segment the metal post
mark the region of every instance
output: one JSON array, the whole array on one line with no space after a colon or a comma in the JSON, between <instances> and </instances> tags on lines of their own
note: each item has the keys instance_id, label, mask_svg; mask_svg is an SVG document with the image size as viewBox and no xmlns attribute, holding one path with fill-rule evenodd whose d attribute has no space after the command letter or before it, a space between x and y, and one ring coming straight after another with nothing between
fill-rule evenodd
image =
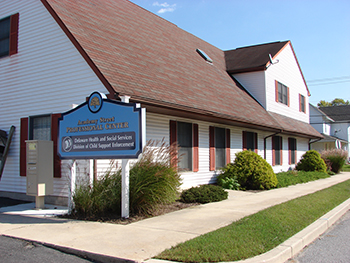
<instances>
[{"instance_id":1,"label":"metal post","mask_svg":"<svg viewBox=\"0 0 350 263\"><path fill-rule=\"evenodd\" d=\"M122 162L122 206L122 217L125 218L129 218L129 170L129 160L127 159L123 159Z\"/></svg>"},{"instance_id":2,"label":"metal post","mask_svg":"<svg viewBox=\"0 0 350 263\"><path fill-rule=\"evenodd\" d=\"M73 195L75 191L76 185L76 160L73 160L72 165L70 171L70 186L69 193L68 206L68 210L70 214L73 210L74 206Z\"/></svg>"},{"instance_id":3,"label":"metal post","mask_svg":"<svg viewBox=\"0 0 350 263\"><path fill-rule=\"evenodd\" d=\"M122 209L121 213L123 218L129 218L129 173L130 169L129 164L129 160L127 159L122 159L122 200L121 207L122 205L121 211ZM120 96L123 103L129 103L130 96L129 96L123 95L125 96Z\"/></svg>"}]
</instances>

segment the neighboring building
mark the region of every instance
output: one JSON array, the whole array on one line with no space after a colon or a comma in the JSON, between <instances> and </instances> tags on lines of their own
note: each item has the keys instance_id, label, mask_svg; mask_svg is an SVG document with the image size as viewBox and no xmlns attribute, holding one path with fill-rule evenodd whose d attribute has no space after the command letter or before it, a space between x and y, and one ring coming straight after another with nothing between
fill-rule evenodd
<instances>
[{"instance_id":1,"label":"neighboring building","mask_svg":"<svg viewBox=\"0 0 350 263\"><path fill-rule=\"evenodd\" d=\"M0 195L25 199L26 187L26 177L25 140L30 139L54 140L55 157L54 193L46 202L65 203L68 193L68 182L71 162L57 157L57 120L61 114L81 103L94 91L104 92L111 100L123 95L131 96L130 101L140 103L147 111L146 118L147 140L164 140L168 143L178 142L185 157L181 160L179 167L183 180L183 188L215 182L219 168L234 160L235 153L247 149L255 151L271 164L275 172L292 169L305 151L309 150L309 141L323 138L309 123L309 92L290 41L270 43L227 51L221 50L134 4L126 0L92 1L82 0L78 2L66 0L0 0L0 28L5 33L0 39L0 79L2 114L0 120L0 129L8 131L12 125L17 126L0 185ZM80 176L90 176L94 173L101 174L109 167L110 160L80 160L77 165Z\"/></svg>"},{"instance_id":2,"label":"neighboring building","mask_svg":"<svg viewBox=\"0 0 350 263\"><path fill-rule=\"evenodd\" d=\"M325 107L320 107L318 108L310 104L310 124L319 132L324 136L324 139L315 142L311 144L311 148L320 151L324 150L337 149L347 150L350 158L349 146L350 148L350 105L345 105Z\"/></svg>"}]
</instances>

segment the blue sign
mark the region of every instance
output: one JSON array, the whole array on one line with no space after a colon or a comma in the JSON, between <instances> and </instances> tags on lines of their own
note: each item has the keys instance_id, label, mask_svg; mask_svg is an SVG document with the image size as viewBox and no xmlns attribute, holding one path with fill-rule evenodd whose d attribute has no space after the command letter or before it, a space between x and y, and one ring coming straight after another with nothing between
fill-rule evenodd
<instances>
[{"instance_id":1,"label":"blue sign","mask_svg":"<svg viewBox=\"0 0 350 263\"><path fill-rule=\"evenodd\" d=\"M144 132L143 121L145 117L144 111L136 103L126 103L107 99L105 95L98 92L94 92L90 96L88 101L69 111L62 114L62 118L59 120L58 151L61 159L107 159L111 158L120 159L128 159L137 158L142 151L142 137Z\"/></svg>"}]
</instances>

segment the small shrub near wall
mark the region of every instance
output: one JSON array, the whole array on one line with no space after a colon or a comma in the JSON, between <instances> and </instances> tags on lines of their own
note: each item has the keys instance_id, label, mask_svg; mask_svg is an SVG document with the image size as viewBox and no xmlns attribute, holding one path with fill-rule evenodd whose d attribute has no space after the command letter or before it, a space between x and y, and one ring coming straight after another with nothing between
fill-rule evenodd
<instances>
[{"instance_id":1,"label":"small shrub near wall","mask_svg":"<svg viewBox=\"0 0 350 263\"><path fill-rule=\"evenodd\" d=\"M278 182L276 177L270 164L259 155L254 152L250 151L241 151L243 152L236 153L236 157L234 163L231 163L222 169L222 173L218 178L218 182L219 184L227 182L227 178L232 178L233 182L232 184L235 188L239 187L240 189L247 190L265 190L270 189L276 187Z\"/></svg>"},{"instance_id":2,"label":"small shrub near wall","mask_svg":"<svg viewBox=\"0 0 350 263\"><path fill-rule=\"evenodd\" d=\"M200 185L202 186L195 187L185 190L181 193L180 201L186 203L199 203L203 204L211 202L215 202L224 200L228 198L228 194L222 187L214 185Z\"/></svg>"},{"instance_id":3,"label":"small shrub near wall","mask_svg":"<svg viewBox=\"0 0 350 263\"><path fill-rule=\"evenodd\" d=\"M348 152L341 149L335 149L331 150L326 150L321 152L321 156L327 166L327 169L331 172L335 173L339 173L345 164L347 159L348 153Z\"/></svg>"},{"instance_id":4,"label":"small shrub near wall","mask_svg":"<svg viewBox=\"0 0 350 263\"><path fill-rule=\"evenodd\" d=\"M303 154L303 155L299 162L298 162L296 166L296 170L303 171L312 171L327 172L327 168L325 163L321 157L320 153L314 150L310 150Z\"/></svg>"}]
</instances>

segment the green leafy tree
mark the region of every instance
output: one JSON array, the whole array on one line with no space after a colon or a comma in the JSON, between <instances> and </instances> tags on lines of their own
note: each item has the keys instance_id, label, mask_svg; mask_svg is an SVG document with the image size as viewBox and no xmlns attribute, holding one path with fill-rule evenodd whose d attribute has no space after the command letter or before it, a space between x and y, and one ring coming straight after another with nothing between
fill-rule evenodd
<instances>
[{"instance_id":1,"label":"green leafy tree","mask_svg":"<svg viewBox=\"0 0 350 263\"><path fill-rule=\"evenodd\" d=\"M316 105L319 107L324 107L335 106L346 105L350 105L350 104L349 100L344 101L346 100L340 98L336 98L334 99L330 102L324 101L326 100L322 100Z\"/></svg>"}]
</instances>

